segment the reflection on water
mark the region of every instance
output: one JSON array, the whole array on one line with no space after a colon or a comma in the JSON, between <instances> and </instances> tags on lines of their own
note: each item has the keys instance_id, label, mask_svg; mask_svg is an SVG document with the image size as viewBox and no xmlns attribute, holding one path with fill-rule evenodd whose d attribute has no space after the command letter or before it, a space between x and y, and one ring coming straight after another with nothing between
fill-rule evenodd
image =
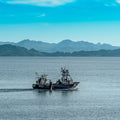
<instances>
[{"instance_id":1,"label":"reflection on water","mask_svg":"<svg viewBox=\"0 0 120 120\"><path fill-rule=\"evenodd\" d=\"M63 97L68 97L75 93L75 92L79 90L72 90L74 91L70 90L52 90L54 91L47 90L42 90L38 89L40 90L35 89L34 91L34 95L35 93L36 95L41 97L42 95L42 97L45 96L51 96L55 94L58 95L58 94Z\"/></svg>"}]
</instances>

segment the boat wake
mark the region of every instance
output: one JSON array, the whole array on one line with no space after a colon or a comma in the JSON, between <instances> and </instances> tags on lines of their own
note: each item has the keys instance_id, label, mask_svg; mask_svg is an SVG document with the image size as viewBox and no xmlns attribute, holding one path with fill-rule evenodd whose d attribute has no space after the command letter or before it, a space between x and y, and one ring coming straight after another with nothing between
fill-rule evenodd
<instances>
[{"instance_id":1,"label":"boat wake","mask_svg":"<svg viewBox=\"0 0 120 120\"><path fill-rule=\"evenodd\" d=\"M30 88L17 88L19 89L16 88L14 89L0 89L0 92L15 92L28 91L32 91L34 89Z\"/></svg>"}]
</instances>

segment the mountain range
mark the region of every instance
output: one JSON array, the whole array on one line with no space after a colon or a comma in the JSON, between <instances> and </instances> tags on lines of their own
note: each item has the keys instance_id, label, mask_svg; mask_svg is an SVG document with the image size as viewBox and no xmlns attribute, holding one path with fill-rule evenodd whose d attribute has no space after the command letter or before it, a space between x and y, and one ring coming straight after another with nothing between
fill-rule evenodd
<instances>
[{"instance_id":1,"label":"mountain range","mask_svg":"<svg viewBox=\"0 0 120 120\"><path fill-rule=\"evenodd\" d=\"M90 51L80 51L69 53L71 52L56 52L50 53L44 52L40 52L34 49L31 49L29 50L23 47L16 46L7 44L5 45L0 45L0 56L74 56L83 57L88 56L86 57L91 56L100 56L98 57L103 56L119 56L120 58L120 49L110 50L106 50Z\"/></svg>"},{"instance_id":2,"label":"mountain range","mask_svg":"<svg viewBox=\"0 0 120 120\"><path fill-rule=\"evenodd\" d=\"M17 46L23 47L29 49L27 50L34 49L41 52L46 52L50 53L59 51L60 52L69 52L71 53L77 51L94 51L103 49L106 50L112 50L120 48L120 47L109 45L111 44L104 44L98 43L96 44L84 41L77 41L77 42L70 40L64 40L58 43L49 43L40 41L36 41L27 39L16 43L12 42L0 42L0 45L4 45L7 44Z\"/></svg>"}]
</instances>

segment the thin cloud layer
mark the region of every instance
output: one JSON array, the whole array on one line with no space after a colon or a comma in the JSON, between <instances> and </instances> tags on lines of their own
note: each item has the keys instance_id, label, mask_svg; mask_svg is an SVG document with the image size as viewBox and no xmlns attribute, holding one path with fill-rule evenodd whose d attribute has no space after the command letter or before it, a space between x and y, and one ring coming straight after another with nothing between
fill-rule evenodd
<instances>
[{"instance_id":1,"label":"thin cloud layer","mask_svg":"<svg viewBox=\"0 0 120 120\"><path fill-rule=\"evenodd\" d=\"M62 5L76 1L74 0L6 0L6 3L11 4L26 4L31 5L44 6L51 6L49 7Z\"/></svg>"},{"instance_id":2,"label":"thin cloud layer","mask_svg":"<svg viewBox=\"0 0 120 120\"><path fill-rule=\"evenodd\" d=\"M116 0L116 2L120 4L120 0Z\"/></svg>"}]
</instances>

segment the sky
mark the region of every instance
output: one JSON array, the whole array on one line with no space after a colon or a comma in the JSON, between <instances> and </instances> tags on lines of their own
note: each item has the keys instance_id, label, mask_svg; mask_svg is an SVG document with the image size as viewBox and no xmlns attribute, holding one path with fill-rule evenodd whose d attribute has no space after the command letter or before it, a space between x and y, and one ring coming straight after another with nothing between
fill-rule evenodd
<instances>
[{"instance_id":1,"label":"sky","mask_svg":"<svg viewBox=\"0 0 120 120\"><path fill-rule=\"evenodd\" d=\"M74 41L86 41L94 43L98 43L99 42L104 43L108 43L114 45L120 46L120 0L0 0L0 41L4 41L17 42L25 39L29 39L39 41L49 42L51 43L55 42L56 43L62 41L60 40L70 39Z\"/></svg>"}]
</instances>

